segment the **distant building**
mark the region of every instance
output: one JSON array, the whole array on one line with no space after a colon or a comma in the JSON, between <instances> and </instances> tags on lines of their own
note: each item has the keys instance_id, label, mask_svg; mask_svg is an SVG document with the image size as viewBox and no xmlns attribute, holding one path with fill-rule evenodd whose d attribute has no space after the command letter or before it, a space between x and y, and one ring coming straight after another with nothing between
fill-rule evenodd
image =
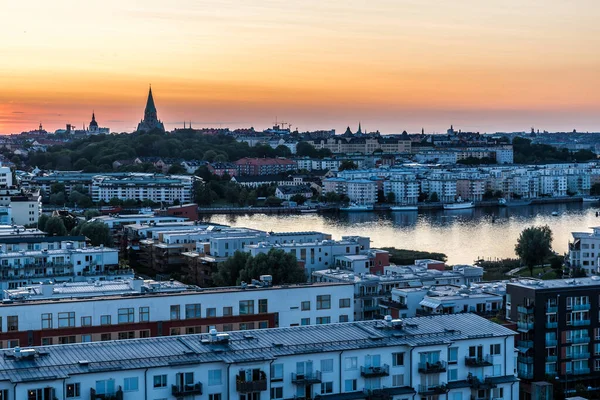
<instances>
[{"instance_id":1,"label":"distant building","mask_svg":"<svg viewBox=\"0 0 600 400\"><path fill-rule=\"evenodd\" d=\"M573 241L569 243L568 260L569 266L573 268L581 268L589 275L594 275L600 272L598 263L600 256L600 226L591 228L593 232L572 232Z\"/></svg>"},{"instance_id":2,"label":"distant building","mask_svg":"<svg viewBox=\"0 0 600 400\"><path fill-rule=\"evenodd\" d=\"M276 189L275 196L283 200L290 200L296 195L301 195L307 199L312 197L313 195L310 185L302 184L304 185L288 185L278 186Z\"/></svg>"},{"instance_id":3,"label":"distant building","mask_svg":"<svg viewBox=\"0 0 600 400\"><path fill-rule=\"evenodd\" d=\"M153 98L151 87L149 90L147 102L144 114L144 119L138 124L137 131L144 131L159 130L163 132L165 131L164 125L157 117L157 112Z\"/></svg>"},{"instance_id":4,"label":"distant building","mask_svg":"<svg viewBox=\"0 0 600 400\"><path fill-rule=\"evenodd\" d=\"M297 170L297 164L295 161L283 158L243 158L235 162L237 166L239 176L240 175L263 175L278 174L284 172Z\"/></svg>"},{"instance_id":5,"label":"distant building","mask_svg":"<svg viewBox=\"0 0 600 400\"><path fill-rule=\"evenodd\" d=\"M91 135L103 134L107 134L111 133L109 128L99 127L99 126L95 118L95 113L92 114L92 119L89 125L88 131L87 132Z\"/></svg>"}]
</instances>

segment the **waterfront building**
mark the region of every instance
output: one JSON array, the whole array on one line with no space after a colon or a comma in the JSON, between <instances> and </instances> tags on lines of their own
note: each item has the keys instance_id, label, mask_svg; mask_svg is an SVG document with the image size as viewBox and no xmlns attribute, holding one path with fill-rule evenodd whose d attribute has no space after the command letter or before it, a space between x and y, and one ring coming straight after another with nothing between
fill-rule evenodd
<instances>
[{"instance_id":1,"label":"waterfront building","mask_svg":"<svg viewBox=\"0 0 600 400\"><path fill-rule=\"evenodd\" d=\"M175 335L207 332L214 328L224 331L349 322L353 321L353 287L349 284L322 283L276 286L270 285L270 276L263 276L261 281L254 281L239 287L201 288L174 281L156 281L131 278L107 281L94 280L70 283L43 283L6 291L0 308L3 318L0 340L4 347L60 344Z\"/></svg>"},{"instance_id":2,"label":"waterfront building","mask_svg":"<svg viewBox=\"0 0 600 400\"><path fill-rule=\"evenodd\" d=\"M513 331L471 314L414 318L403 320L371 321L223 333L215 330L199 335L172 336L151 338L4 350L1 358L0 393L26 400L28 393L41 393L36 399L84 397L96 400L112 398L137 399L175 398L238 399L247 400L264 398L277 399L377 399L448 398L518 399L518 380L514 374L513 344Z\"/></svg>"},{"instance_id":3,"label":"waterfront building","mask_svg":"<svg viewBox=\"0 0 600 400\"><path fill-rule=\"evenodd\" d=\"M151 88L149 88L148 96L143 118L138 125L137 131L147 131L158 130L163 132L165 131L164 124L158 119L157 114L157 110L154 102Z\"/></svg>"},{"instance_id":4,"label":"waterfront building","mask_svg":"<svg viewBox=\"0 0 600 400\"><path fill-rule=\"evenodd\" d=\"M390 192L394 194L395 202L399 204L416 204L418 201L420 187L415 174L408 172L407 173L399 174L393 176L389 179L384 181L383 186L384 194L387 198Z\"/></svg>"},{"instance_id":5,"label":"waterfront building","mask_svg":"<svg viewBox=\"0 0 600 400\"><path fill-rule=\"evenodd\" d=\"M290 201L295 195L300 195L307 199L312 197L313 195L310 185L304 184L299 185L283 185L276 188L275 196L283 200Z\"/></svg>"},{"instance_id":6,"label":"waterfront building","mask_svg":"<svg viewBox=\"0 0 600 400\"><path fill-rule=\"evenodd\" d=\"M159 176L148 174L137 174L133 173L126 177L119 178L112 176L97 175L93 177L91 195L92 201L97 202L102 201L109 202L112 198L117 198L121 200L133 199L141 201L148 200L157 203L161 203L172 204L177 201L183 204L193 202L194 189L197 184L201 184L201 179L195 176L181 175Z\"/></svg>"},{"instance_id":7,"label":"waterfront building","mask_svg":"<svg viewBox=\"0 0 600 400\"><path fill-rule=\"evenodd\" d=\"M569 248L567 257L569 266L573 268L581 268L589 275L594 275L600 273L598 261L600 256L600 227L592 227L592 232L572 232L573 241L569 243Z\"/></svg>"},{"instance_id":8,"label":"waterfront building","mask_svg":"<svg viewBox=\"0 0 600 400\"><path fill-rule=\"evenodd\" d=\"M351 202L360 205L369 205L374 204L377 200L377 196L378 188L377 181L373 180L359 179L354 180L350 180L346 182L346 194Z\"/></svg>"},{"instance_id":9,"label":"waterfront building","mask_svg":"<svg viewBox=\"0 0 600 400\"><path fill-rule=\"evenodd\" d=\"M551 383L558 386L557 391L566 395L575 395L577 386L581 386L590 391L598 391L600 379L600 341L600 321L598 313L600 297L600 277L594 276L586 278L565 279L541 281L526 279L512 281L506 284L506 318L516 324L519 335L517 345L519 353L517 360L517 370L521 383L521 399L528 400L543 398L538 391L541 386L536 384L551 379Z\"/></svg>"},{"instance_id":10,"label":"waterfront building","mask_svg":"<svg viewBox=\"0 0 600 400\"><path fill-rule=\"evenodd\" d=\"M253 176L262 175L274 175L285 172L297 170L297 165L295 161L283 158L243 158L234 162L238 170L237 175L249 175Z\"/></svg>"}]
</instances>

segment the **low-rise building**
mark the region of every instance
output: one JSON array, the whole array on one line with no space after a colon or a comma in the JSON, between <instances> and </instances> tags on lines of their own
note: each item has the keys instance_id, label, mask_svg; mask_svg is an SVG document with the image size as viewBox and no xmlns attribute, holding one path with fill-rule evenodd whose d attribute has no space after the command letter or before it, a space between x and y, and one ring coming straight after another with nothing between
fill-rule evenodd
<instances>
[{"instance_id":1,"label":"low-rise building","mask_svg":"<svg viewBox=\"0 0 600 400\"><path fill-rule=\"evenodd\" d=\"M275 196L280 199L290 201L295 195L300 195L307 199L311 198L313 195L310 185L303 184L301 185L283 185L276 188Z\"/></svg>"},{"instance_id":2,"label":"low-rise building","mask_svg":"<svg viewBox=\"0 0 600 400\"><path fill-rule=\"evenodd\" d=\"M582 268L586 274L591 275L598 274L600 265L598 263L600 255L600 227L592 227L592 232L572 232L573 241L569 243L567 259L568 261L568 265L573 268Z\"/></svg>"},{"instance_id":3,"label":"low-rise building","mask_svg":"<svg viewBox=\"0 0 600 400\"><path fill-rule=\"evenodd\" d=\"M356 399L407 398L476 398L518 400L518 380L514 374L513 331L471 314L458 315L415 318L399 321L373 321L223 333L213 330L205 334L38 347L3 350L0 359L0 393L23 399L39 394L36 399L68 398L81 396L92 399L125 398L194 398L250 400L264 398Z\"/></svg>"}]
</instances>

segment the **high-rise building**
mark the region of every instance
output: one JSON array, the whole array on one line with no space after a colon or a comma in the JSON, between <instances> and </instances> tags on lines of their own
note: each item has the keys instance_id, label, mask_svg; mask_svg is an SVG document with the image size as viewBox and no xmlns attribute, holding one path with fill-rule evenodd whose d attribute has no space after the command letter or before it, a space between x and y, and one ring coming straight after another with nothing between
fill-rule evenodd
<instances>
[{"instance_id":1,"label":"high-rise building","mask_svg":"<svg viewBox=\"0 0 600 400\"><path fill-rule=\"evenodd\" d=\"M152 91L150 87L144 114L144 118L138 125L137 131L149 131L157 129L164 132L165 131L163 123L157 118L157 112L153 98Z\"/></svg>"}]
</instances>

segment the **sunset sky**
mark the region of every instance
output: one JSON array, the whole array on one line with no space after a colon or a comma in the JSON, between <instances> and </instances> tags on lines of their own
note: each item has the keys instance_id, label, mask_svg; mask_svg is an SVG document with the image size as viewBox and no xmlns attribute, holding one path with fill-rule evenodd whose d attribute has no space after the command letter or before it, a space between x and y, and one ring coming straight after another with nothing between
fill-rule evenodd
<instances>
[{"instance_id":1,"label":"sunset sky","mask_svg":"<svg viewBox=\"0 0 600 400\"><path fill-rule=\"evenodd\" d=\"M431 1L427 0L170 0L54 0L0 0L0 133L14 133L36 128L40 121L51 132L70 123L80 126L89 123L93 109L100 125L117 132L133 130L141 118L150 82L160 118L169 130L191 119L196 127L215 126L268 128L277 117L302 130L335 128L341 134L347 125L390 133L426 131L442 132L451 124L463 130L487 132L528 130L533 126L542 130L600 131L600 1L596 0L486 0Z\"/></svg>"}]
</instances>

